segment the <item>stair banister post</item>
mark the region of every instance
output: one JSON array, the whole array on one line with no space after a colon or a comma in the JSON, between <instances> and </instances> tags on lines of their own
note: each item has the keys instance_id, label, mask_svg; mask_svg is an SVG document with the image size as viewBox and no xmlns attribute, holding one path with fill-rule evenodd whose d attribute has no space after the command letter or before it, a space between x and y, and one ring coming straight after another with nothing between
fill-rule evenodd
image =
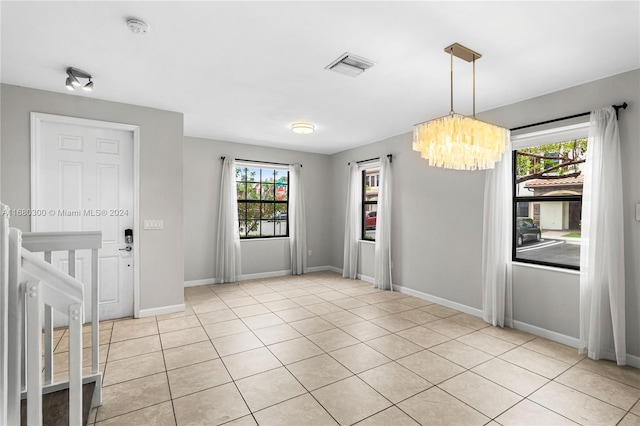
<instances>
[{"instance_id":1,"label":"stair banister post","mask_svg":"<svg viewBox=\"0 0 640 426\"><path fill-rule=\"evenodd\" d=\"M44 383L49 384L53 383L53 339L53 311L51 306L45 304L44 309ZM50 251L44 252L44 260L51 265L52 254Z\"/></svg>"},{"instance_id":2,"label":"stair banister post","mask_svg":"<svg viewBox=\"0 0 640 426\"><path fill-rule=\"evenodd\" d=\"M27 342L27 425L42 425L42 361L41 357L42 349L42 315L43 311L42 306L42 285L40 281L27 281L22 285L26 300Z\"/></svg>"},{"instance_id":3,"label":"stair banister post","mask_svg":"<svg viewBox=\"0 0 640 426\"><path fill-rule=\"evenodd\" d=\"M68 313L69 317L69 409L69 425L78 425L82 424L82 335L82 320L83 316L82 303L69 305Z\"/></svg>"},{"instance_id":4,"label":"stair banister post","mask_svg":"<svg viewBox=\"0 0 640 426\"><path fill-rule=\"evenodd\" d=\"M15 228L10 228L9 247L8 284L8 352L7 356L9 368L7 374L7 424L12 425L20 424L20 406L23 371L22 352L24 340L23 335L24 328L23 319L24 300L19 287L20 278L22 242L21 231Z\"/></svg>"}]
</instances>

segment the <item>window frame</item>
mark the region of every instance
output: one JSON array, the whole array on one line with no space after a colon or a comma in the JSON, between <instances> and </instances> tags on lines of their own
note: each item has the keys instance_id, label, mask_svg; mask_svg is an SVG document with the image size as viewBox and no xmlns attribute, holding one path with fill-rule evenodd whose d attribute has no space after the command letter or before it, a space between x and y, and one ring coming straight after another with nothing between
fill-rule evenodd
<instances>
[{"instance_id":1,"label":"window frame","mask_svg":"<svg viewBox=\"0 0 640 426\"><path fill-rule=\"evenodd\" d=\"M245 214L244 219L238 218L238 229L241 240L272 239L270 238L287 238L290 236L289 231L289 220L288 216L289 212L290 180L290 173L288 167L277 164L257 162L243 162L236 161L236 170L241 169L241 177L243 171L247 170L247 176L246 181L235 179L236 189L238 183L249 183L248 169L256 169L260 170L260 178L256 182L260 184L262 196L262 184L266 183L274 185L274 196L273 200L265 200L261 197L257 199L246 199L246 193L244 199L238 199L237 188L236 191L236 199L238 211L241 204L245 204L244 208ZM276 219L263 218L261 207L259 216L256 220L261 228L262 220L273 220L274 224L274 235L249 235L248 227L245 226L245 232L240 232L241 224L249 222L247 211L249 204L272 204L274 208L274 215L276 211L275 205L286 205L285 211L287 215L286 224L286 231L284 235L275 235L275 227ZM286 187L286 201L278 201L275 196L275 182L267 182L263 180L262 173L263 170L279 170L286 171L287 180Z\"/></svg>"},{"instance_id":2,"label":"window frame","mask_svg":"<svg viewBox=\"0 0 640 426\"><path fill-rule=\"evenodd\" d=\"M578 201L582 204L583 194L567 195L551 195L547 196L543 195L533 196L517 196L517 159L518 151L523 149L546 145L552 143L564 142L588 137L588 123L580 123L578 124L538 132L522 134L512 138L512 140L520 138L524 140L533 139L537 143L532 143L520 144L514 143L512 147L512 218L511 222L512 230L512 261L520 263L536 265L579 271L581 267L561 263L538 260L526 259L517 257L517 233L518 203L529 203L536 202L540 203L549 202L574 202Z\"/></svg>"},{"instance_id":3,"label":"window frame","mask_svg":"<svg viewBox=\"0 0 640 426\"><path fill-rule=\"evenodd\" d=\"M381 165L379 161L375 161L360 165L362 175L361 182L361 204L360 208L361 228L361 241L375 242L376 238L367 237L366 230L366 206L375 205L376 217L377 215L377 211L378 199L374 200L366 200L366 192L367 170L378 168L379 169ZM368 180L371 187L379 188L379 171L377 175L370 175ZM375 180L378 184L374 186L370 184Z\"/></svg>"}]
</instances>

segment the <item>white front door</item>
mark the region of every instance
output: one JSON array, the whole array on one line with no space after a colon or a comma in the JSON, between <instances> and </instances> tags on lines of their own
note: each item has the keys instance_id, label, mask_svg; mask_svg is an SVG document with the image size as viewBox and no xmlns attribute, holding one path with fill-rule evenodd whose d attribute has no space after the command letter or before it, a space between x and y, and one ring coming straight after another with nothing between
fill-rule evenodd
<instances>
[{"instance_id":1,"label":"white front door","mask_svg":"<svg viewBox=\"0 0 640 426\"><path fill-rule=\"evenodd\" d=\"M102 231L103 245L99 252L98 266L100 313L100 320L133 316L133 281L134 273L133 252L121 250L127 247L125 236L125 229L134 229L133 133L131 131L55 122L41 121L39 135L34 142L35 153L32 157L33 177L31 184L34 203L32 209L47 211L47 215L34 217L32 223L32 232ZM85 310L87 320L91 311L91 251L76 251L76 277L85 284ZM52 264L68 272L68 252L53 253Z\"/></svg>"}]
</instances>

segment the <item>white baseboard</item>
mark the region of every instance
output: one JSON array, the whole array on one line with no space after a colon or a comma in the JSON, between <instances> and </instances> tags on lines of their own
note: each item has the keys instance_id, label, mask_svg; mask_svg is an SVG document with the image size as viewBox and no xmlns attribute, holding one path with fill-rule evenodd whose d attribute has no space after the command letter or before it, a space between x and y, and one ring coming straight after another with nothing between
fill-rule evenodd
<instances>
[{"instance_id":1,"label":"white baseboard","mask_svg":"<svg viewBox=\"0 0 640 426\"><path fill-rule=\"evenodd\" d=\"M215 284L216 280L214 278L210 278L208 279L192 280L184 282L184 287L192 287L206 285Z\"/></svg>"},{"instance_id":2,"label":"white baseboard","mask_svg":"<svg viewBox=\"0 0 640 426\"><path fill-rule=\"evenodd\" d=\"M308 267L305 269L305 273L324 272L322 271L333 270L331 269L332 267L330 266L317 266L313 267Z\"/></svg>"},{"instance_id":3,"label":"white baseboard","mask_svg":"<svg viewBox=\"0 0 640 426\"><path fill-rule=\"evenodd\" d=\"M341 268L339 268L332 266L326 266L326 270L332 271L341 275L342 275L343 271Z\"/></svg>"},{"instance_id":4,"label":"white baseboard","mask_svg":"<svg viewBox=\"0 0 640 426\"><path fill-rule=\"evenodd\" d=\"M637 368L640 368L640 357L628 354L626 356L627 365L630 366Z\"/></svg>"},{"instance_id":5,"label":"white baseboard","mask_svg":"<svg viewBox=\"0 0 640 426\"><path fill-rule=\"evenodd\" d=\"M515 320L513 322L514 328L537 336L545 338L549 340L569 346L577 349L579 346L579 339L577 338L566 335L523 322Z\"/></svg>"},{"instance_id":6,"label":"white baseboard","mask_svg":"<svg viewBox=\"0 0 640 426\"><path fill-rule=\"evenodd\" d=\"M357 278L360 280L373 284L375 283L375 279L372 277L367 276L362 274L357 274Z\"/></svg>"},{"instance_id":7,"label":"white baseboard","mask_svg":"<svg viewBox=\"0 0 640 426\"><path fill-rule=\"evenodd\" d=\"M140 309L139 314L139 318L173 313L180 312L185 310L185 304L179 304L154 308L146 309Z\"/></svg>"},{"instance_id":8,"label":"white baseboard","mask_svg":"<svg viewBox=\"0 0 640 426\"><path fill-rule=\"evenodd\" d=\"M249 274L245 274L238 276L238 281L243 281L255 279L270 278L284 276L291 275L292 271L290 269L288 270L275 271L258 273Z\"/></svg>"},{"instance_id":9,"label":"white baseboard","mask_svg":"<svg viewBox=\"0 0 640 426\"><path fill-rule=\"evenodd\" d=\"M483 314L482 310L435 296L416 290L394 284L393 287L394 291L398 291L402 293L417 297L421 299L429 301L435 303L472 315L478 317L483 318Z\"/></svg>"}]
</instances>

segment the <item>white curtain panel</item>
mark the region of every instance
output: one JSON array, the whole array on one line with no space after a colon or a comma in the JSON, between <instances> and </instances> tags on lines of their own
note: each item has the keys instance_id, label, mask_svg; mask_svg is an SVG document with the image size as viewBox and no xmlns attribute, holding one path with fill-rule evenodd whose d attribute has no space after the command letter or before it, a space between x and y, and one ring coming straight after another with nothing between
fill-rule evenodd
<instances>
[{"instance_id":1,"label":"white curtain panel","mask_svg":"<svg viewBox=\"0 0 640 426\"><path fill-rule=\"evenodd\" d=\"M361 224L360 209L362 188L361 175L358 165L354 160L349 164L349 180L347 190L344 248L343 271L342 276L346 278L357 279L358 258L359 242L361 230Z\"/></svg>"},{"instance_id":2,"label":"white curtain panel","mask_svg":"<svg viewBox=\"0 0 640 426\"><path fill-rule=\"evenodd\" d=\"M619 134L616 113L612 106L591 112L589 136L584 175L581 234L582 238L580 268L580 353L587 353L589 358L614 360L620 365L626 365L625 318L625 297L623 204Z\"/></svg>"},{"instance_id":3,"label":"white curtain panel","mask_svg":"<svg viewBox=\"0 0 640 426\"><path fill-rule=\"evenodd\" d=\"M378 195L376 229L376 234L374 263L375 267L374 272L374 287L381 290L393 290L392 283L391 256L391 221L392 199L392 186L393 182L391 158L386 156L381 159L379 180L380 182Z\"/></svg>"},{"instance_id":4,"label":"white curtain panel","mask_svg":"<svg viewBox=\"0 0 640 426\"><path fill-rule=\"evenodd\" d=\"M487 171L485 177L482 262L482 279L483 313L484 320L492 325L502 327L507 326L512 327L512 278L511 255L512 233L512 151L510 137L508 133L507 146L500 161L496 163L494 168Z\"/></svg>"},{"instance_id":5,"label":"white curtain panel","mask_svg":"<svg viewBox=\"0 0 640 426\"><path fill-rule=\"evenodd\" d=\"M292 275L304 274L307 261L306 253L307 249L306 236L306 225L305 212L304 193L302 175L302 166L299 164L293 164L289 166L289 232Z\"/></svg>"},{"instance_id":6,"label":"white curtain panel","mask_svg":"<svg viewBox=\"0 0 640 426\"><path fill-rule=\"evenodd\" d=\"M240 242L237 205L236 180L236 166L235 159L225 158L223 164L221 178L219 211L217 227L215 262L215 278L217 283L236 282L240 273L241 258L240 249Z\"/></svg>"}]
</instances>

